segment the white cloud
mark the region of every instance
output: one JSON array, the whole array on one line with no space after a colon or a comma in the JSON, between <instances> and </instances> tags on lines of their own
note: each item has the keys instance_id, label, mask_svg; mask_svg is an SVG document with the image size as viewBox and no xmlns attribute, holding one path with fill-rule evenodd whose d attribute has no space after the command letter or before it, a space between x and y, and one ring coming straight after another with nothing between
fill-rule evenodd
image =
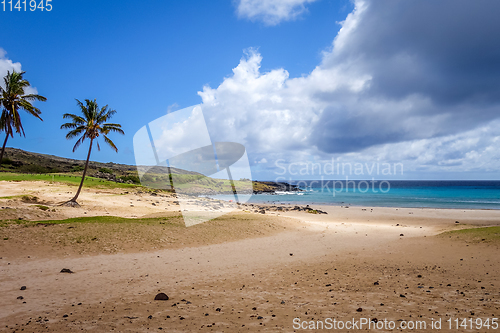
<instances>
[{"instance_id":1,"label":"white cloud","mask_svg":"<svg viewBox=\"0 0 500 333\"><path fill-rule=\"evenodd\" d=\"M459 6L448 6L453 3L445 0L435 3L415 1L399 2L362 1L355 1L355 10L347 16L329 51L324 51L321 63L310 74L297 78L290 78L286 69L280 68L265 72L260 71L262 56L251 48L230 75L217 88L205 87L199 93L211 136L214 140L240 142L246 146L253 160L258 161L264 158L270 162L266 165L260 164L258 168L273 167L275 159L282 158L288 161L327 160L332 156L349 159L403 162L410 170L449 171L499 170L498 154L493 149L499 143L500 87L497 78L500 71L496 56L499 51L496 47L495 34L500 28L499 21L491 13L497 10L466 1ZM484 2L490 7L500 7L500 3Z\"/></svg>"},{"instance_id":2,"label":"white cloud","mask_svg":"<svg viewBox=\"0 0 500 333\"><path fill-rule=\"evenodd\" d=\"M3 79L7 73L8 72L12 72L13 70L17 72L21 72L22 71L21 64L20 62L14 62L10 59L7 58L7 53L4 49L0 48L0 86L4 87L4 81ZM30 86L30 87L26 88L25 93L28 94L36 94L38 93L36 88Z\"/></svg>"},{"instance_id":3,"label":"white cloud","mask_svg":"<svg viewBox=\"0 0 500 333\"><path fill-rule=\"evenodd\" d=\"M3 87L3 78L7 73L8 71L12 72L14 69L17 73L21 71L21 64L18 62L15 63L11 60L6 57L7 52L4 49L0 48L0 78L1 76L2 80L0 83Z\"/></svg>"},{"instance_id":4,"label":"white cloud","mask_svg":"<svg viewBox=\"0 0 500 333\"><path fill-rule=\"evenodd\" d=\"M239 0L237 7L237 13L239 17L243 17L252 20L261 20L267 25L276 25L283 21L287 21L294 20L307 10L305 5L313 2L317 0Z\"/></svg>"}]
</instances>

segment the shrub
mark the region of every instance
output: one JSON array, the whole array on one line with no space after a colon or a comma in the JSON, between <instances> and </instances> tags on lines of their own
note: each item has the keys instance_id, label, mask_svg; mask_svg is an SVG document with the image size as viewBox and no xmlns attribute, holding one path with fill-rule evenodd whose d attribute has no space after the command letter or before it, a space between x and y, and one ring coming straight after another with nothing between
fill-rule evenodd
<instances>
[{"instance_id":1,"label":"shrub","mask_svg":"<svg viewBox=\"0 0 500 333\"><path fill-rule=\"evenodd\" d=\"M99 172L104 173L113 174L113 171L112 170L108 168L103 167L99 169Z\"/></svg>"},{"instance_id":2,"label":"shrub","mask_svg":"<svg viewBox=\"0 0 500 333\"><path fill-rule=\"evenodd\" d=\"M36 202L38 201L38 197L31 195L22 195L21 197L21 201L26 202Z\"/></svg>"},{"instance_id":3,"label":"shrub","mask_svg":"<svg viewBox=\"0 0 500 333\"><path fill-rule=\"evenodd\" d=\"M77 166L73 166L71 170L71 172L79 172L84 170L84 167L80 165L75 165Z\"/></svg>"},{"instance_id":4,"label":"shrub","mask_svg":"<svg viewBox=\"0 0 500 333\"><path fill-rule=\"evenodd\" d=\"M20 172L27 173L42 174L47 173L54 172L47 168L39 165L33 164L25 164L27 165L23 165L18 169Z\"/></svg>"},{"instance_id":5,"label":"shrub","mask_svg":"<svg viewBox=\"0 0 500 333\"><path fill-rule=\"evenodd\" d=\"M130 180L131 181L135 184L140 184L140 180L138 176L132 175L128 175L126 176L122 176L119 178L126 182Z\"/></svg>"},{"instance_id":6,"label":"shrub","mask_svg":"<svg viewBox=\"0 0 500 333\"><path fill-rule=\"evenodd\" d=\"M44 211L46 211L50 209L49 207L42 205L35 205L35 206Z\"/></svg>"}]
</instances>

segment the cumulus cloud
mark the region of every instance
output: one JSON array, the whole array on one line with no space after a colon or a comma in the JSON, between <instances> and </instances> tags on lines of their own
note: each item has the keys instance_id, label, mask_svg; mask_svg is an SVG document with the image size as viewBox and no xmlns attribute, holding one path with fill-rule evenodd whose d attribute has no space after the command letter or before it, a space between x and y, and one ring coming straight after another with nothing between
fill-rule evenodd
<instances>
[{"instance_id":1,"label":"cumulus cloud","mask_svg":"<svg viewBox=\"0 0 500 333\"><path fill-rule=\"evenodd\" d=\"M317 0L239 0L237 7L237 13L239 17L243 17L252 20L261 20L267 25L276 25L283 21L294 20L307 10L305 5L313 2Z\"/></svg>"},{"instance_id":2,"label":"cumulus cloud","mask_svg":"<svg viewBox=\"0 0 500 333\"><path fill-rule=\"evenodd\" d=\"M492 147L498 143L498 134L495 130L500 116L500 50L496 38L500 23L495 14L500 11L500 2L440 0L431 2L411 1L372 1L356 0L354 11L348 15L330 49L324 52L321 63L309 74L298 78L290 78L286 69L280 68L265 72L259 71L263 56L250 48L231 75L216 88L206 87L200 93L212 137L244 143L256 162L265 156L267 160L284 157L288 160L295 160L336 156L381 159L407 161L416 169L454 168L458 170L472 170L472 165L485 169L494 162Z\"/></svg>"},{"instance_id":3,"label":"cumulus cloud","mask_svg":"<svg viewBox=\"0 0 500 333\"><path fill-rule=\"evenodd\" d=\"M6 57L7 52L4 49L0 48L0 77L3 77L2 78L6 75L8 71L12 72L14 69L17 73L21 71L21 64L18 62L14 62ZM1 83L3 86L3 79Z\"/></svg>"},{"instance_id":4,"label":"cumulus cloud","mask_svg":"<svg viewBox=\"0 0 500 333\"><path fill-rule=\"evenodd\" d=\"M20 72L22 71L21 64L20 62L13 62L11 59L7 58L7 53L4 49L0 48L0 84L3 88L4 87L4 83L3 79L7 73L8 72L17 71L15 72ZM25 93L28 94L36 94L38 93L36 89L36 88L30 86L25 89Z\"/></svg>"}]
</instances>

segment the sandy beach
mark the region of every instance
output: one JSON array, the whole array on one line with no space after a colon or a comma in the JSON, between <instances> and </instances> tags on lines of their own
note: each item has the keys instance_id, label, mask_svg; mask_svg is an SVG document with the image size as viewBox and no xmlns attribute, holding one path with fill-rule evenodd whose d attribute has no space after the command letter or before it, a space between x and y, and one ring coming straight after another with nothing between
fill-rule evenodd
<instances>
[{"instance_id":1,"label":"sandy beach","mask_svg":"<svg viewBox=\"0 0 500 333\"><path fill-rule=\"evenodd\" d=\"M306 331L328 318L343 322L368 320L372 325L385 320L398 324L416 321L425 322L428 328L414 331L433 331L430 326L439 321L443 324L440 331L459 331L447 325L457 319L500 318L500 272L498 243L447 235L442 232L466 228L500 225L500 212L492 210L463 210L402 208L313 206L329 214L315 214L293 211L267 211L262 215L245 206L214 220L187 228L183 226L177 201L191 199L174 197L166 193L153 194L136 190L112 189L84 189L80 198L81 208L62 207L57 204L71 197L75 187L43 182L0 182L0 201L0 220L11 220L9 224L0 228L0 332L67 332L91 330L98 332L189 332L198 331L221 332L283 332ZM98 216L144 219L144 223L111 223L29 224L28 221L61 220L69 218ZM160 291L168 295L169 300L153 300ZM494 330L461 328L463 332L490 331ZM368 330L366 326L337 331ZM60 273L64 267L74 273ZM385 328L377 331L400 331Z\"/></svg>"}]
</instances>

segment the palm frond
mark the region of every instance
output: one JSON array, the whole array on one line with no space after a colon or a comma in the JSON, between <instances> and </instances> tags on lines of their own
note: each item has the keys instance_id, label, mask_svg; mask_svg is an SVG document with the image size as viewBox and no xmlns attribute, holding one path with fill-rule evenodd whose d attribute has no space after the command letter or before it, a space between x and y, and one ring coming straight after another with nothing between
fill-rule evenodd
<instances>
[{"instance_id":1,"label":"palm frond","mask_svg":"<svg viewBox=\"0 0 500 333\"><path fill-rule=\"evenodd\" d=\"M116 151L114 152L118 152L118 150L115 144L105 135L103 135L105 142L114 150Z\"/></svg>"},{"instance_id":2,"label":"palm frond","mask_svg":"<svg viewBox=\"0 0 500 333\"><path fill-rule=\"evenodd\" d=\"M39 116L41 113L41 111L37 108L27 101L23 100L20 100L19 103L20 106L26 111L32 115L43 121L43 119Z\"/></svg>"},{"instance_id":3,"label":"palm frond","mask_svg":"<svg viewBox=\"0 0 500 333\"><path fill-rule=\"evenodd\" d=\"M79 138L75 144L73 148L73 152L75 152L78 147L82 144L85 138L85 136L83 136Z\"/></svg>"},{"instance_id":4,"label":"palm frond","mask_svg":"<svg viewBox=\"0 0 500 333\"><path fill-rule=\"evenodd\" d=\"M80 116L74 114L66 113L63 115L63 119L65 119L69 118L76 124L84 124L86 122L85 119Z\"/></svg>"},{"instance_id":5,"label":"palm frond","mask_svg":"<svg viewBox=\"0 0 500 333\"><path fill-rule=\"evenodd\" d=\"M100 150L100 145L97 139L102 134L106 143L112 147L115 151L119 151L116 146L106 135L110 132L116 132L122 134L124 134L120 124L112 123L109 124L105 123L107 119L114 115L117 111L109 109L107 105L101 108L100 109L95 98L94 100L85 99L84 102L76 99L77 104L83 116L67 113L63 115L63 119L69 119L72 121L61 125L61 129L68 129L72 130L66 135L67 140L83 133L84 133L75 144L73 151L77 149L86 138L93 140L96 140L98 150Z\"/></svg>"},{"instance_id":6,"label":"palm frond","mask_svg":"<svg viewBox=\"0 0 500 333\"><path fill-rule=\"evenodd\" d=\"M67 139L71 139L85 131L85 128L82 126L80 126L76 128L67 133L66 138ZM86 134L82 135L85 136L85 135Z\"/></svg>"},{"instance_id":7,"label":"palm frond","mask_svg":"<svg viewBox=\"0 0 500 333\"><path fill-rule=\"evenodd\" d=\"M122 134L124 134L124 132L121 128L121 125L119 124L111 124L107 123L109 124L104 124L102 127L103 132L107 133L106 134L110 132L114 132Z\"/></svg>"},{"instance_id":8,"label":"palm frond","mask_svg":"<svg viewBox=\"0 0 500 333\"><path fill-rule=\"evenodd\" d=\"M30 95L25 95L21 96L21 98L29 101L30 100L41 101L45 101L48 99L45 97L40 95L34 94L28 94Z\"/></svg>"}]
</instances>

